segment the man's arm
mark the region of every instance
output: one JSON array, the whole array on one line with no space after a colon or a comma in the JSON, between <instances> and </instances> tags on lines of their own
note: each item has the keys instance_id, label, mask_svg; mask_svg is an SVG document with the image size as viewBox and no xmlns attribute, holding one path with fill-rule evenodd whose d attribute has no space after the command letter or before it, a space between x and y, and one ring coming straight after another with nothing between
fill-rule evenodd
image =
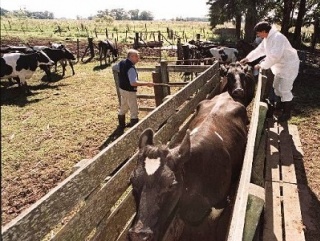
<instances>
[{"instance_id":1,"label":"man's arm","mask_svg":"<svg viewBox=\"0 0 320 241\"><path fill-rule=\"evenodd\" d=\"M134 68L130 68L128 72L128 76L131 86L144 86L153 87L154 85L154 83L152 82L148 82L138 81L136 71Z\"/></svg>"}]
</instances>

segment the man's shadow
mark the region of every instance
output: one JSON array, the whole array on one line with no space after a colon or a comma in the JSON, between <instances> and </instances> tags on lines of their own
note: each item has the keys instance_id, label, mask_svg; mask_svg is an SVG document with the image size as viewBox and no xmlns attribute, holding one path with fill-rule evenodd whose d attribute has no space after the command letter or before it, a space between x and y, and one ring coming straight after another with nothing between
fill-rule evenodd
<instances>
[{"instance_id":1,"label":"man's shadow","mask_svg":"<svg viewBox=\"0 0 320 241\"><path fill-rule=\"evenodd\" d=\"M122 128L118 126L113 132L105 141L99 148L100 151L105 148L111 143L121 136L124 132L124 128Z\"/></svg>"}]
</instances>

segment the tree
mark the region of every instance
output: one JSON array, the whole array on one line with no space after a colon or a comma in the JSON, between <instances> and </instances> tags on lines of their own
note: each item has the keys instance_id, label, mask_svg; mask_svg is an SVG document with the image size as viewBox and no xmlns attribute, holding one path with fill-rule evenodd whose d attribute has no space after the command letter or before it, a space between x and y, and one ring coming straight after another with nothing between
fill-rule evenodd
<instances>
[{"instance_id":1,"label":"tree","mask_svg":"<svg viewBox=\"0 0 320 241\"><path fill-rule=\"evenodd\" d=\"M129 9L128 14L131 20L139 20L139 9L134 9L136 10L130 10Z\"/></svg>"},{"instance_id":2,"label":"tree","mask_svg":"<svg viewBox=\"0 0 320 241\"><path fill-rule=\"evenodd\" d=\"M154 18L151 12L149 11L142 11L139 16L139 20L153 20Z\"/></svg>"}]
</instances>

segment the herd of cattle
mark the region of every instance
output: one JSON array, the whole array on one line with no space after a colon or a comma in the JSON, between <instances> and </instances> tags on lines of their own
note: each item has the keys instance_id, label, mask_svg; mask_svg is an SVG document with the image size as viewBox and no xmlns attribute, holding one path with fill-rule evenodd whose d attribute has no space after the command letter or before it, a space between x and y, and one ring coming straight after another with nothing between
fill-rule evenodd
<instances>
[{"instance_id":1,"label":"herd of cattle","mask_svg":"<svg viewBox=\"0 0 320 241\"><path fill-rule=\"evenodd\" d=\"M15 79L24 93L29 94L30 91L27 85L27 79L30 79L38 67L45 72L48 80L51 81L52 77L50 69L53 64L55 67L55 73L57 70L57 62L62 66L62 77L65 75L66 67L69 63L73 76L75 73L73 63L76 58L72 52L62 44L58 43L50 43L49 46L19 46L1 45L1 54L0 63L1 61L0 76L1 79L9 79L10 83L13 84L12 79ZM112 41L108 40L100 41L98 45L99 47L100 62L108 57L110 63L110 54L114 58L118 57L118 50Z\"/></svg>"},{"instance_id":2,"label":"herd of cattle","mask_svg":"<svg viewBox=\"0 0 320 241\"><path fill-rule=\"evenodd\" d=\"M252 68L248 65L242 65L238 62L223 67L222 73L224 79L217 88L198 104L195 114L183 139L174 149L164 145L155 145L153 139L154 131L148 128L141 135L139 141L139 151L137 163L130 179L136 204L136 214L128 234L131 241L140 241L144 240L153 241L161 240L174 209L178 211L178 216L183 222L185 227L179 240L187 241L202 240L212 240L219 241L225 240L231 215L232 205L231 200L241 171L247 140L247 128L248 120L246 108L254 97L255 79L252 73Z\"/></svg>"},{"instance_id":3,"label":"herd of cattle","mask_svg":"<svg viewBox=\"0 0 320 241\"><path fill-rule=\"evenodd\" d=\"M65 74L66 68L68 62L74 76L75 72L73 66L73 62L76 58L72 52L62 44L54 43L50 43L49 46L17 46L1 45L1 58L0 79L9 79L10 83L13 84L12 79L16 80L23 91L28 94L30 91L27 85L27 79L31 78L38 67L45 72L48 80L52 80L50 69L52 65L55 65L55 71L57 71L57 63L59 62L62 67L62 78ZM211 58L213 57L221 63L229 63L239 61L239 49L244 50L240 53L245 53L249 52L254 48L252 45L239 41L236 48L217 46L210 42L192 40L182 46L183 50L184 59L192 59ZM112 56L114 61L118 56L118 47L110 40L99 41L98 47L99 49L100 65L102 65L103 58L106 64L107 63L106 59L108 56L110 64L110 56Z\"/></svg>"}]
</instances>

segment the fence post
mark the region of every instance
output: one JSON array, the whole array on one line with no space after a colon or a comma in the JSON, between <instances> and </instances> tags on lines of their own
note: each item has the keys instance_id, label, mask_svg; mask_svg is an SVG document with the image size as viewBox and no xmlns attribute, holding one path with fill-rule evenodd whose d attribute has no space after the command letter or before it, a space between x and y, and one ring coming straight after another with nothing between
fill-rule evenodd
<instances>
[{"instance_id":1,"label":"fence post","mask_svg":"<svg viewBox=\"0 0 320 241\"><path fill-rule=\"evenodd\" d=\"M169 64L165 61L163 59L160 63L160 69L161 79L161 83L166 84L170 83L169 82L169 78L167 66ZM170 95L170 88L167 86L163 86L162 92L163 90L163 96L166 97L168 95Z\"/></svg>"},{"instance_id":2,"label":"fence post","mask_svg":"<svg viewBox=\"0 0 320 241\"><path fill-rule=\"evenodd\" d=\"M138 46L139 37L139 33L137 31L135 34L134 45L133 49L134 47L134 49L138 49L139 44Z\"/></svg>"},{"instance_id":3,"label":"fence post","mask_svg":"<svg viewBox=\"0 0 320 241\"><path fill-rule=\"evenodd\" d=\"M165 96L164 95L163 91L162 86L154 86L155 99L155 103L157 107L158 106L163 103L163 100ZM153 83L161 83L161 74L158 72L153 71L152 74Z\"/></svg>"}]
</instances>

